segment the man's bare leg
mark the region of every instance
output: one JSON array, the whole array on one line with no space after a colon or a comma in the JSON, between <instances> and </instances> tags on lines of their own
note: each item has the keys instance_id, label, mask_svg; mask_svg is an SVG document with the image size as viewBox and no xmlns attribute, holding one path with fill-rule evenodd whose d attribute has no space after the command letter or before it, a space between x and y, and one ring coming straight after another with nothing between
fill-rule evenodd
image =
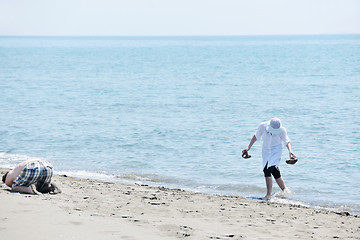
<instances>
[{"instance_id":1,"label":"man's bare leg","mask_svg":"<svg viewBox=\"0 0 360 240\"><path fill-rule=\"evenodd\" d=\"M266 185L267 189L267 193L265 197L264 197L261 199L268 200L271 198L272 188L272 177L265 177Z\"/></svg>"},{"instance_id":2,"label":"man's bare leg","mask_svg":"<svg viewBox=\"0 0 360 240\"><path fill-rule=\"evenodd\" d=\"M281 189L283 192L286 188L286 186L284 181L282 177L281 177L277 179L275 179L278 185Z\"/></svg>"}]
</instances>

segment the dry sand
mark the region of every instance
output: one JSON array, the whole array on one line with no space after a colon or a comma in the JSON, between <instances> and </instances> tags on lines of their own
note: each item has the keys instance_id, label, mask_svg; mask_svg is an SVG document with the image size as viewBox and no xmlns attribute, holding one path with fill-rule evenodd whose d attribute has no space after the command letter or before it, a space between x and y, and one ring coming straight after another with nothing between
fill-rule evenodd
<instances>
[{"instance_id":1,"label":"dry sand","mask_svg":"<svg viewBox=\"0 0 360 240\"><path fill-rule=\"evenodd\" d=\"M3 183L0 188L0 239L103 239L176 239L180 238L189 239L360 239L360 217L297 206L251 200L238 197L230 197L189 192L180 190L118 183L112 183L86 179L81 179L63 176L55 176L54 180L64 193L56 195L28 195L11 192Z\"/></svg>"}]
</instances>

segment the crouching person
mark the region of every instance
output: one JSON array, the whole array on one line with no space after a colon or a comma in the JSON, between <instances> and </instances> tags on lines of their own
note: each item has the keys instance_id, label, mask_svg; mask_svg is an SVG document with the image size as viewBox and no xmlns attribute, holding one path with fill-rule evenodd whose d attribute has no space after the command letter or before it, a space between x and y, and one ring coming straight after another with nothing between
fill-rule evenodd
<instances>
[{"instance_id":1,"label":"crouching person","mask_svg":"<svg viewBox=\"0 0 360 240\"><path fill-rule=\"evenodd\" d=\"M7 186L11 187L12 191L23 193L31 194L50 193L56 194L62 191L53 183L51 183L51 179L53 175L53 166L49 163L40 159L29 159L31 160L24 161L20 163L12 170L3 175L2 180Z\"/></svg>"}]
</instances>

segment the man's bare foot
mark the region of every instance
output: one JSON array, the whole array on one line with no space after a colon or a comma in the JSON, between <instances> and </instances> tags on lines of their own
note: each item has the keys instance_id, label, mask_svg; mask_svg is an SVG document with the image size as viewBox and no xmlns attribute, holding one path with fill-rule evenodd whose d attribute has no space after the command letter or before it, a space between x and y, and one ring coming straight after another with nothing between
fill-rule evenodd
<instances>
[{"instance_id":1,"label":"man's bare foot","mask_svg":"<svg viewBox=\"0 0 360 240\"><path fill-rule=\"evenodd\" d=\"M261 198L261 200L265 200L266 201L271 199L271 195L266 195L266 196Z\"/></svg>"}]
</instances>

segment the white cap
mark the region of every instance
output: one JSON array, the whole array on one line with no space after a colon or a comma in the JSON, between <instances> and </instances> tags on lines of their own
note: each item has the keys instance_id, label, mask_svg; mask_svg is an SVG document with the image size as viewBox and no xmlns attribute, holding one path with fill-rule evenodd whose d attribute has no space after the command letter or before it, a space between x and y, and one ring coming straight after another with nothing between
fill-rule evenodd
<instances>
[{"instance_id":1,"label":"white cap","mask_svg":"<svg viewBox=\"0 0 360 240\"><path fill-rule=\"evenodd\" d=\"M269 132L273 134L280 134L282 130L281 127L282 127L281 120L278 118L272 118L268 123L266 129Z\"/></svg>"}]
</instances>

